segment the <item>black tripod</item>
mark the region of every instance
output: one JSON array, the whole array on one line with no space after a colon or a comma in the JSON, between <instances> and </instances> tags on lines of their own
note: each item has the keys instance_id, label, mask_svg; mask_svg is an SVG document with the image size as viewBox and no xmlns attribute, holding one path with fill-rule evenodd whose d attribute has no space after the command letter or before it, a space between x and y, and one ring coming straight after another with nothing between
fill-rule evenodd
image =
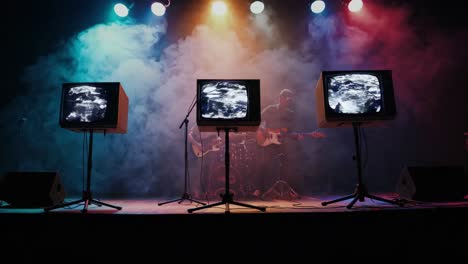
<instances>
[{"instance_id":1,"label":"black tripod","mask_svg":"<svg viewBox=\"0 0 468 264\"><path fill-rule=\"evenodd\" d=\"M292 200L300 198L300 196L286 181L282 179L282 175L286 173L287 172L283 169L284 163L284 153L280 153L282 154L277 155L280 168L279 178L262 196L262 198L266 200L271 199L279 199Z\"/></svg>"},{"instance_id":2,"label":"black tripod","mask_svg":"<svg viewBox=\"0 0 468 264\"><path fill-rule=\"evenodd\" d=\"M119 210L123 209L121 207L112 205L98 201L92 198L91 185L92 158L93 135L93 130L89 130L89 149L88 153L87 174L87 180L86 189L87 190L83 191L82 199L66 203L64 203L43 209L46 212L59 208L66 207L71 205L78 204L84 202L84 207L82 210L83 213L86 213L90 204L93 203L99 206L107 206Z\"/></svg>"},{"instance_id":3,"label":"black tripod","mask_svg":"<svg viewBox=\"0 0 468 264\"><path fill-rule=\"evenodd\" d=\"M164 202L158 203L159 206L170 203L179 201L178 202L179 204L186 200L204 205L206 205L205 203L192 199L188 192L188 152L187 148L188 142L188 118L193 108L196 104L196 102L194 102L190 108L185 118L182 122L179 127L180 130L185 123L185 165L184 186L184 191L181 197L181 198L168 201Z\"/></svg>"},{"instance_id":4,"label":"black tripod","mask_svg":"<svg viewBox=\"0 0 468 264\"><path fill-rule=\"evenodd\" d=\"M362 181L362 167L361 162L360 139L360 127L361 123L355 122L352 123L353 127L355 142L356 150L356 157L358 176L358 183L355 190L353 194L336 199L331 201L323 202L322 203L323 206L334 203L353 198L353 200L347 206L348 209L351 209L358 199L362 203L365 199L365 197L376 200L402 206L402 204L398 202L382 198L369 194L366 187Z\"/></svg>"},{"instance_id":5,"label":"black tripod","mask_svg":"<svg viewBox=\"0 0 468 264\"><path fill-rule=\"evenodd\" d=\"M259 207L243 203L233 201L233 195L230 191L230 182L229 173L230 163L229 140L229 131L231 130L238 131L234 128L223 128L225 132L225 193L220 195L223 201L215 203L195 208L189 209L188 210L189 213L199 210L213 207L225 204L226 208L225 212L226 214L230 213L229 204L231 204L261 210L259 211L264 211L267 209L264 207ZM219 131L221 129L218 129L218 133Z\"/></svg>"}]
</instances>

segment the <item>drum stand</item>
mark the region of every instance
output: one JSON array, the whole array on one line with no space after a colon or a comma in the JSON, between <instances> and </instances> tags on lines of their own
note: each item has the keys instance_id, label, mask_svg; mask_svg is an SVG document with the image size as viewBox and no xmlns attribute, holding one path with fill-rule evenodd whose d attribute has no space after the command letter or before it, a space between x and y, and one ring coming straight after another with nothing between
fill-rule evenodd
<instances>
[{"instance_id":1,"label":"drum stand","mask_svg":"<svg viewBox=\"0 0 468 264\"><path fill-rule=\"evenodd\" d=\"M280 172L279 179L262 195L262 199L266 200L275 199L290 200L294 200L300 198L300 196L287 182L283 180L281 174L282 176L283 171L281 169ZM281 156L285 154L280 154L279 153L278 158L280 162L280 168L282 168L283 164L280 157Z\"/></svg>"}]
</instances>

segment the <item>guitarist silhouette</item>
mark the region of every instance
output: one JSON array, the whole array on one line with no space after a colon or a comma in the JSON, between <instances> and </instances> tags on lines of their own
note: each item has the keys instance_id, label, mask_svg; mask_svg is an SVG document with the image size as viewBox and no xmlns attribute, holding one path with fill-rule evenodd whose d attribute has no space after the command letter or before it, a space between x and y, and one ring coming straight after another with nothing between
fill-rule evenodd
<instances>
[{"instance_id":1,"label":"guitarist silhouette","mask_svg":"<svg viewBox=\"0 0 468 264\"><path fill-rule=\"evenodd\" d=\"M261 148L261 165L260 171L262 175L261 185L263 190L261 198L267 200L275 199L292 200L300 198L300 196L284 179L293 177L289 171L289 163L286 139L302 140L306 137L317 138L322 138L326 136L322 133L316 131L308 133L303 133L293 132L290 128L294 127L294 121L295 113L293 109L294 105L294 93L288 89L284 89L280 92L278 103L267 106L262 112L262 122L256 133L257 143ZM264 188L267 184L268 189Z\"/></svg>"},{"instance_id":2,"label":"guitarist silhouette","mask_svg":"<svg viewBox=\"0 0 468 264\"><path fill-rule=\"evenodd\" d=\"M192 133L189 137L189 142L191 143L193 154L198 158L205 157L208 153L220 151L223 143L222 142L221 138L215 135L212 135L204 139L204 144L206 144L203 148L201 143L193 137Z\"/></svg>"},{"instance_id":3,"label":"guitarist silhouette","mask_svg":"<svg viewBox=\"0 0 468 264\"><path fill-rule=\"evenodd\" d=\"M219 164L223 150L221 149L224 144L221 139L215 132L200 133L197 126L193 125L190 129L187 138L190 145L189 150L192 154L189 161L190 173L195 180L191 182L193 192L193 196L197 199L206 199L211 198L212 194L211 185L210 172Z\"/></svg>"}]
</instances>

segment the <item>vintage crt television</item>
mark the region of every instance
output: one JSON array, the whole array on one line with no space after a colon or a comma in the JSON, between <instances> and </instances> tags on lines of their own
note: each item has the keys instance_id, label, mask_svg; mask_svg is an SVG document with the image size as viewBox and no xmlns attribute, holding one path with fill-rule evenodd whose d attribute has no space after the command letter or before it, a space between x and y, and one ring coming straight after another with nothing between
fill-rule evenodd
<instances>
[{"instance_id":1,"label":"vintage crt television","mask_svg":"<svg viewBox=\"0 0 468 264\"><path fill-rule=\"evenodd\" d=\"M393 89L392 72L389 70L353 70L351 71L322 71L316 86L316 95L317 119L319 127L331 127L350 126L354 123L358 123L362 125L376 124L386 120L394 119L396 115L396 108Z\"/></svg>"},{"instance_id":2,"label":"vintage crt television","mask_svg":"<svg viewBox=\"0 0 468 264\"><path fill-rule=\"evenodd\" d=\"M197 124L201 132L214 131L225 128L234 128L238 131L256 131L261 121L260 88L260 79L197 79Z\"/></svg>"},{"instance_id":3,"label":"vintage crt television","mask_svg":"<svg viewBox=\"0 0 468 264\"><path fill-rule=\"evenodd\" d=\"M63 83L62 88L60 114L59 122L61 127L67 129L74 131L89 131L111 133L127 133L128 111L128 98L120 82L84 82L82 83Z\"/></svg>"}]
</instances>

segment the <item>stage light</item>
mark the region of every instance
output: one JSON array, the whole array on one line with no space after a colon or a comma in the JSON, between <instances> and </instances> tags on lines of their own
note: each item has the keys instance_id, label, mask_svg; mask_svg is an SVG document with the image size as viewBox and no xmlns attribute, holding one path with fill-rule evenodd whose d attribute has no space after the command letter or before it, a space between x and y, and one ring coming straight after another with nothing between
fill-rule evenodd
<instances>
[{"instance_id":1,"label":"stage light","mask_svg":"<svg viewBox=\"0 0 468 264\"><path fill-rule=\"evenodd\" d=\"M352 0L348 5L348 9L352 12L357 12L361 10L363 6L363 4L362 0Z\"/></svg>"},{"instance_id":2,"label":"stage light","mask_svg":"<svg viewBox=\"0 0 468 264\"><path fill-rule=\"evenodd\" d=\"M121 17L125 17L128 16L129 10L124 4L119 3L114 6L114 11L117 15Z\"/></svg>"},{"instance_id":3,"label":"stage light","mask_svg":"<svg viewBox=\"0 0 468 264\"><path fill-rule=\"evenodd\" d=\"M220 16L225 15L227 11L227 6L225 2L223 1L216 1L212 3L212 11L215 15Z\"/></svg>"},{"instance_id":4,"label":"stage light","mask_svg":"<svg viewBox=\"0 0 468 264\"><path fill-rule=\"evenodd\" d=\"M311 11L316 14L320 13L324 11L326 5L324 1L320 0L315 0L311 5Z\"/></svg>"},{"instance_id":5,"label":"stage light","mask_svg":"<svg viewBox=\"0 0 468 264\"><path fill-rule=\"evenodd\" d=\"M261 1L255 1L251 3L250 7L250 11L255 14L259 14L263 12L264 8L265 7L263 2Z\"/></svg>"},{"instance_id":6,"label":"stage light","mask_svg":"<svg viewBox=\"0 0 468 264\"><path fill-rule=\"evenodd\" d=\"M159 2L154 2L151 6L151 11L152 11L154 15L159 16L163 16L165 14L166 10L166 6Z\"/></svg>"}]
</instances>

